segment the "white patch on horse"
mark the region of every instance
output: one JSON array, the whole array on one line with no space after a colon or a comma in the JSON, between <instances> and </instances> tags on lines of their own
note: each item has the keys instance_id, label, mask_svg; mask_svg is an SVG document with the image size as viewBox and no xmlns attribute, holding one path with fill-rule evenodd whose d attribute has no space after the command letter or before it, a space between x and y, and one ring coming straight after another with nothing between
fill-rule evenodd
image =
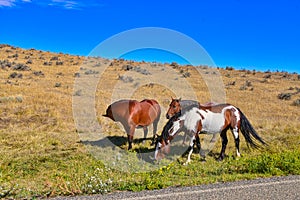
<instances>
[{"instance_id":1,"label":"white patch on horse","mask_svg":"<svg viewBox=\"0 0 300 200\"><path fill-rule=\"evenodd\" d=\"M199 120L202 124L202 127L201 132L204 132L208 134L215 134L220 133L225 124L225 114L226 110L233 110L237 122L240 120L240 115L238 109L233 106L225 106L219 113L213 112L209 110L203 110L196 107L194 107L190 110L185 112L177 121L173 122L173 125L169 133L173 137L182 126L181 121L184 121L184 127L188 130L186 131L196 133L198 130L198 124ZM238 138L238 129L237 124L239 123L236 123L235 127L233 127L233 133L235 138Z\"/></svg>"},{"instance_id":2,"label":"white patch on horse","mask_svg":"<svg viewBox=\"0 0 300 200\"><path fill-rule=\"evenodd\" d=\"M199 121L201 120L201 116L197 113L201 111L201 110L197 109L199 108L193 107L193 108L185 113L186 114L181 117L184 118L184 125L188 131L196 133L198 128L197 126Z\"/></svg>"},{"instance_id":3,"label":"white patch on horse","mask_svg":"<svg viewBox=\"0 0 300 200\"><path fill-rule=\"evenodd\" d=\"M225 120L224 113L225 109L223 109L221 113L215 113L208 110L206 112L202 110L200 110L200 112L204 117L204 119L202 121L202 130L200 131L206 132L212 134L219 133L224 125Z\"/></svg>"},{"instance_id":4,"label":"white patch on horse","mask_svg":"<svg viewBox=\"0 0 300 200\"><path fill-rule=\"evenodd\" d=\"M170 136L174 136L181 127L181 120L180 119L174 122L173 123L172 127L169 129L169 132Z\"/></svg>"},{"instance_id":5,"label":"white patch on horse","mask_svg":"<svg viewBox=\"0 0 300 200\"><path fill-rule=\"evenodd\" d=\"M202 125L202 127L201 131L210 134L214 134L219 133L222 129L225 123L225 111L229 109L233 109L234 110L234 114L238 122L240 119L239 111L233 106L227 106L222 109L220 113L216 113L209 110L202 110L198 108L195 107L188 111L182 116L180 118L184 120L184 125L188 131L196 132L198 127L197 126L199 121L201 121ZM238 136L238 126L234 127L234 135L236 139Z\"/></svg>"},{"instance_id":6,"label":"white patch on horse","mask_svg":"<svg viewBox=\"0 0 300 200\"><path fill-rule=\"evenodd\" d=\"M157 159L157 156L158 152L162 145L159 141L157 147L156 145L155 155L155 159Z\"/></svg>"}]
</instances>

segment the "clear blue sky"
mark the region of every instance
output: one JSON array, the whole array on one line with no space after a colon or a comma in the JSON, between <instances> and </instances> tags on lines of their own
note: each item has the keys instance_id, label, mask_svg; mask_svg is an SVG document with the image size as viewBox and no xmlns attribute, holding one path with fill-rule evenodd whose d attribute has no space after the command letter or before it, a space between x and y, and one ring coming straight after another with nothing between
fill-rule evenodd
<instances>
[{"instance_id":1,"label":"clear blue sky","mask_svg":"<svg viewBox=\"0 0 300 200\"><path fill-rule=\"evenodd\" d=\"M170 1L166 0L136 1L128 0L124 1L120 0L99 1L93 0L0 0L0 42L24 48L34 48L42 50L80 55L86 55L101 42L114 35L130 29L144 27L159 27L171 29L182 33L192 38L204 47L218 67L232 66L239 69L244 68L248 69L296 72L300 73L300 1L280 0L282 1L254 0L208 0L204 1L198 0ZM160 51L149 51L145 53L129 54L133 59L135 55L139 59L145 55L145 60L155 58L155 54ZM163 61L165 55L167 62L171 55L167 54L157 55L158 61Z\"/></svg>"}]
</instances>

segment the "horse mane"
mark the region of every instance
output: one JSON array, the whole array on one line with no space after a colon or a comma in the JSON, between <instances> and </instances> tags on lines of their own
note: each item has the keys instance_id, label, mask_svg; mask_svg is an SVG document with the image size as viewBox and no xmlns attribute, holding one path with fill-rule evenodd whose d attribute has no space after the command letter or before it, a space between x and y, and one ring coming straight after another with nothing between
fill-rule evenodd
<instances>
[{"instance_id":1,"label":"horse mane","mask_svg":"<svg viewBox=\"0 0 300 200\"><path fill-rule=\"evenodd\" d=\"M198 108L200 103L197 101L193 100L179 100L180 105L182 109L185 109L186 107L193 106L195 107L198 106Z\"/></svg>"},{"instance_id":2,"label":"horse mane","mask_svg":"<svg viewBox=\"0 0 300 200\"><path fill-rule=\"evenodd\" d=\"M170 128L173 126L173 122L176 121L177 118L181 116L181 115L180 111L179 113L177 113L168 120L168 121L163 128L162 135L161 134L162 139L166 142L168 139L169 141L169 135L170 137L169 132Z\"/></svg>"},{"instance_id":3,"label":"horse mane","mask_svg":"<svg viewBox=\"0 0 300 200\"><path fill-rule=\"evenodd\" d=\"M179 117L183 115L187 112L196 107L197 108L199 108L199 104L195 105L197 104L193 104L189 105L181 109L181 111L175 115L174 116L178 115L176 116Z\"/></svg>"}]
</instances>

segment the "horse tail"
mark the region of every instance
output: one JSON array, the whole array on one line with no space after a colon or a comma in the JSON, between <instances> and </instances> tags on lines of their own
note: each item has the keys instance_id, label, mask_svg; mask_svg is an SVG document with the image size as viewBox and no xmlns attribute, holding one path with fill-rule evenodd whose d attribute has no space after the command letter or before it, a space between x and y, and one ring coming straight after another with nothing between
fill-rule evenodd
<instances>
[{"instance_id":1,"label":"horse tail","mask_svg":"<svg viewBox=\"0 0 300 200\"><path fill-rule=\"evenodd\" d=\"M261 144L266 145L268 144L257 134L257 133L246 117L241 111L239 108L237 108L240 114L240 129L247 143L247 145L249 145L253 148L260 148L259 144L253 140L255 139L261 143Z\"/></svg>"}]
</instances>

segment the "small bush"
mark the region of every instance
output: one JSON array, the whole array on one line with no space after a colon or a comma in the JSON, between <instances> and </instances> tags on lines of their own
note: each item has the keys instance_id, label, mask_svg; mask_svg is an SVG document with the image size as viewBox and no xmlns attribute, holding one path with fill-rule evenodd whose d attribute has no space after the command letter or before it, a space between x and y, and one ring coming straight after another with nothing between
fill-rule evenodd
<instances>
[{"instance_id":1,"label":"small bush","mask_svg":"<svg viewBox=\"0 0 300 200\"><path fill-rule=\"evenodd\" d=\"M47 66L51 66L52 64L52 62L44 62L43 65Z\"/></svg>"},{"instance_id":2,"label":"small bush","mask_svg":"<svg viewBox=\"0 0 300 200\"><path fill-rule=\"evenodd\" d=\"M124 82L125 83L130 83L134 81L134 79L132 77L128 76L121 76L119 75L118 79Z\"/></svg>"},{"instance_id":3,"label":"small bush","mask_svg":"<svg viewBox=\"0 0 300 200\"><path fill-rule=\"evenodd\" d=\"M44 76L44 73L41 71L34 71L33 74L37 76Z\"/></svg>"},{"instance_id":4,"label":"small bush","mask_svg":"<svg viewBox=\"0 0 300 200\"><path fill-rule=\"evenodd\" d=\"M32 69L30 67L24 64L18 63L20 64L15 64L17 65L13 66L13 70L22 71L29 71Z\"/></svg>"},{"instance_id":5,"label":"small bush","mask_svg":"<svg viewBox=\"0 0 300 200\"><path fill-rule=\"evenodd\" d=\"M54 56L49 60L52 61L57 61L59 59L58 56Z\"/></svg>"},{"instance_id":6,"label":"small bush","mask_svg":"<svg viewBox=\"0 0 300 200\"><path fill-rule=\"evenodd\" d=\"M80 73L78 72L77 71L74 75L74 77L78 77L76 78L80 77Z\"/></svg>"},{"instance_id":7,"label":"small bush","mask_svg":"<svg viewBox=\"0 0 300 200\"><path fill-rule=\"evenodd\" d=\"M56 61L56 65L63 65L65 63L62 61Z\"/></svg>"},{"instance_id":8,"label":"small bush","mask_svg":"<svg viewBox=\"0 0 300 200\"><path fill-rule=\"evenodd\" d=\"M74 92L73 96L81 96L82 94L82 90L76 90L78 91Z\"/></svg>"},{"instance_id":9,"label":"small bush","mask_svg":"<svg viewBox=\"0 0 300 200\"><path fill-rule=\"evenodd\" d=\"M16 63L12 62L11 62L7 60L3 60L1 61L0 59L0 65L1 69L11 68L13 64L14 65Z\"/></svg>"},{"instance_id":10,"label":"small bush","mask_svg":"<svg viewBox=\"0 0 300 200\"><path fill-rule=\"evenodd\" d=\"M291 93L281 93L278 95L278 99L285 100L290 100L292 95Z\"/></svg>"},{"instance_id":11,"label":"small bush","mask_svg":"<svg viewBox=\"0 0 300 200\"><path fill-rule=\"evenodd\" d=\"M18 54L17 53L12 55L11 55L6 58L18 58Z\"/></svg>"},{"instance_id":12,"label":"small bush","mask_svg":"<svg viewBox=\"0 0 300 200\"><path fill-rule=\"evenodd\" d=\"M191 76L191 73L189 72L184 72L182 75L182 77L187 78Z\"/></svg>"},{"instance_id":13,"label":"small bush","mask_svg":"<svg viewBox=\"0 0 300 200\"><path fill-rule=\"evenodd\" d=\"M23 97L21 96L12 97L14 96L9 96L7 97L0 97L0 103L13 102L19 102L19 103L23 102Z\"/></svg>"},{"instance_id":14,"label":"small bush","mask_svg":"<svg viewBox=\"0 0 300 200\"><path fill-rule=\"evenodd\" d=\"M291 104L294 106L300 106L300 99L298 99L296 100Z\"/></svg>"},{"instance_id":15,"label":"small bush","mask_svg":"<svg viewBox=\"0 0 300 200\"><path fill-rule=\"evenodd\" d=\"M123 67L122 65L122 70L128 71L132 71L131 70L142 74L145 75L149 75L151 74L148 70L144 69L139 66L125 65Z\"/></svg>"},{"instance_id":16,"label":"small bush","mask_svg":"<svg viewBox=\"0 0 300 200\"><path fill-rule=\"evenodd\" d=\"M173 62L169 65L176 69L177 68L179 67L179 64L175 63L177 62Z\"/></svg>"},{"instance_id":17,"label":"small bush","mask_svg":"<svg viewBox=\"0 0 300 200\"><path fill-rule=\"evenodd\" d=\"M123 67L122 65L122 70L127 71L129 71L133 69L133 66L131 65L124 65Z\"/></svg>"},{"instance_id":18,"label":"small bush","mask_svg":"<svg viewBox=\"0 0 300 200\"><path fill-rule=\"evenodd\" d=\"M225 70L231 71L235 69L234 68L229 66L226 66Z\"/></svg>"},{"instance_id":19,"label":"small bush","mask_svg":"<svg viewBox=\"0 0 300 200\"><path fill-rule=\"evenodd\" d=\"M14 72L10 74L9 77L10 78L22 78L23 76L23 74L15 72Z\"/></svg>"},{"instance_id":20,"label":"small bush","mask_svg":"<svg viewBox=\"0 0 300 200\"><path fill-rule=\"evenodd\" d=\"M56 85L53 87L61 87L62 85L62 84L58 82L54 84Z\"/></svg>"},{"instance_id":21,"label":"small bush","mask_svg":"<svg viewBox=\"0 0 300 200\"><path fill-rule=\"evenodd\" d=\"M99 71L92 70L88 70L87 72L86 70L84 74L88 75L93 74L99 74Z\"/></svg>"},{"instance_id":22,"label":"small bush","mask_svg":"<svg viewBox=\"0 0 300 200\"><path fill-rule=\"evenodd\" d=\"M250 92L251 91L253 90L252 83L250 81L246 80L244 84L240 87L240 90L247 90L249 87Z\"/></svg>"},{"instance_id":23,"label":"small bush","mask_svg":"<svg viewBox=\"0 0 300 200\"><path fill-rule=\"evenodd\" d=\"M267 79L271 78L271 74L266 74L263 78Z\"/></svg>"},{"instance_id":24,"label":"small bush","mask_svg":"<svg viewBox=\"0 0 300 200\"><path fill-rule=\"evenodd\" d=\"M226 85L229 86L234 86L236 83L236 81L231 81L233 82L230 82Z\"/></svg>"}]
</instances>

